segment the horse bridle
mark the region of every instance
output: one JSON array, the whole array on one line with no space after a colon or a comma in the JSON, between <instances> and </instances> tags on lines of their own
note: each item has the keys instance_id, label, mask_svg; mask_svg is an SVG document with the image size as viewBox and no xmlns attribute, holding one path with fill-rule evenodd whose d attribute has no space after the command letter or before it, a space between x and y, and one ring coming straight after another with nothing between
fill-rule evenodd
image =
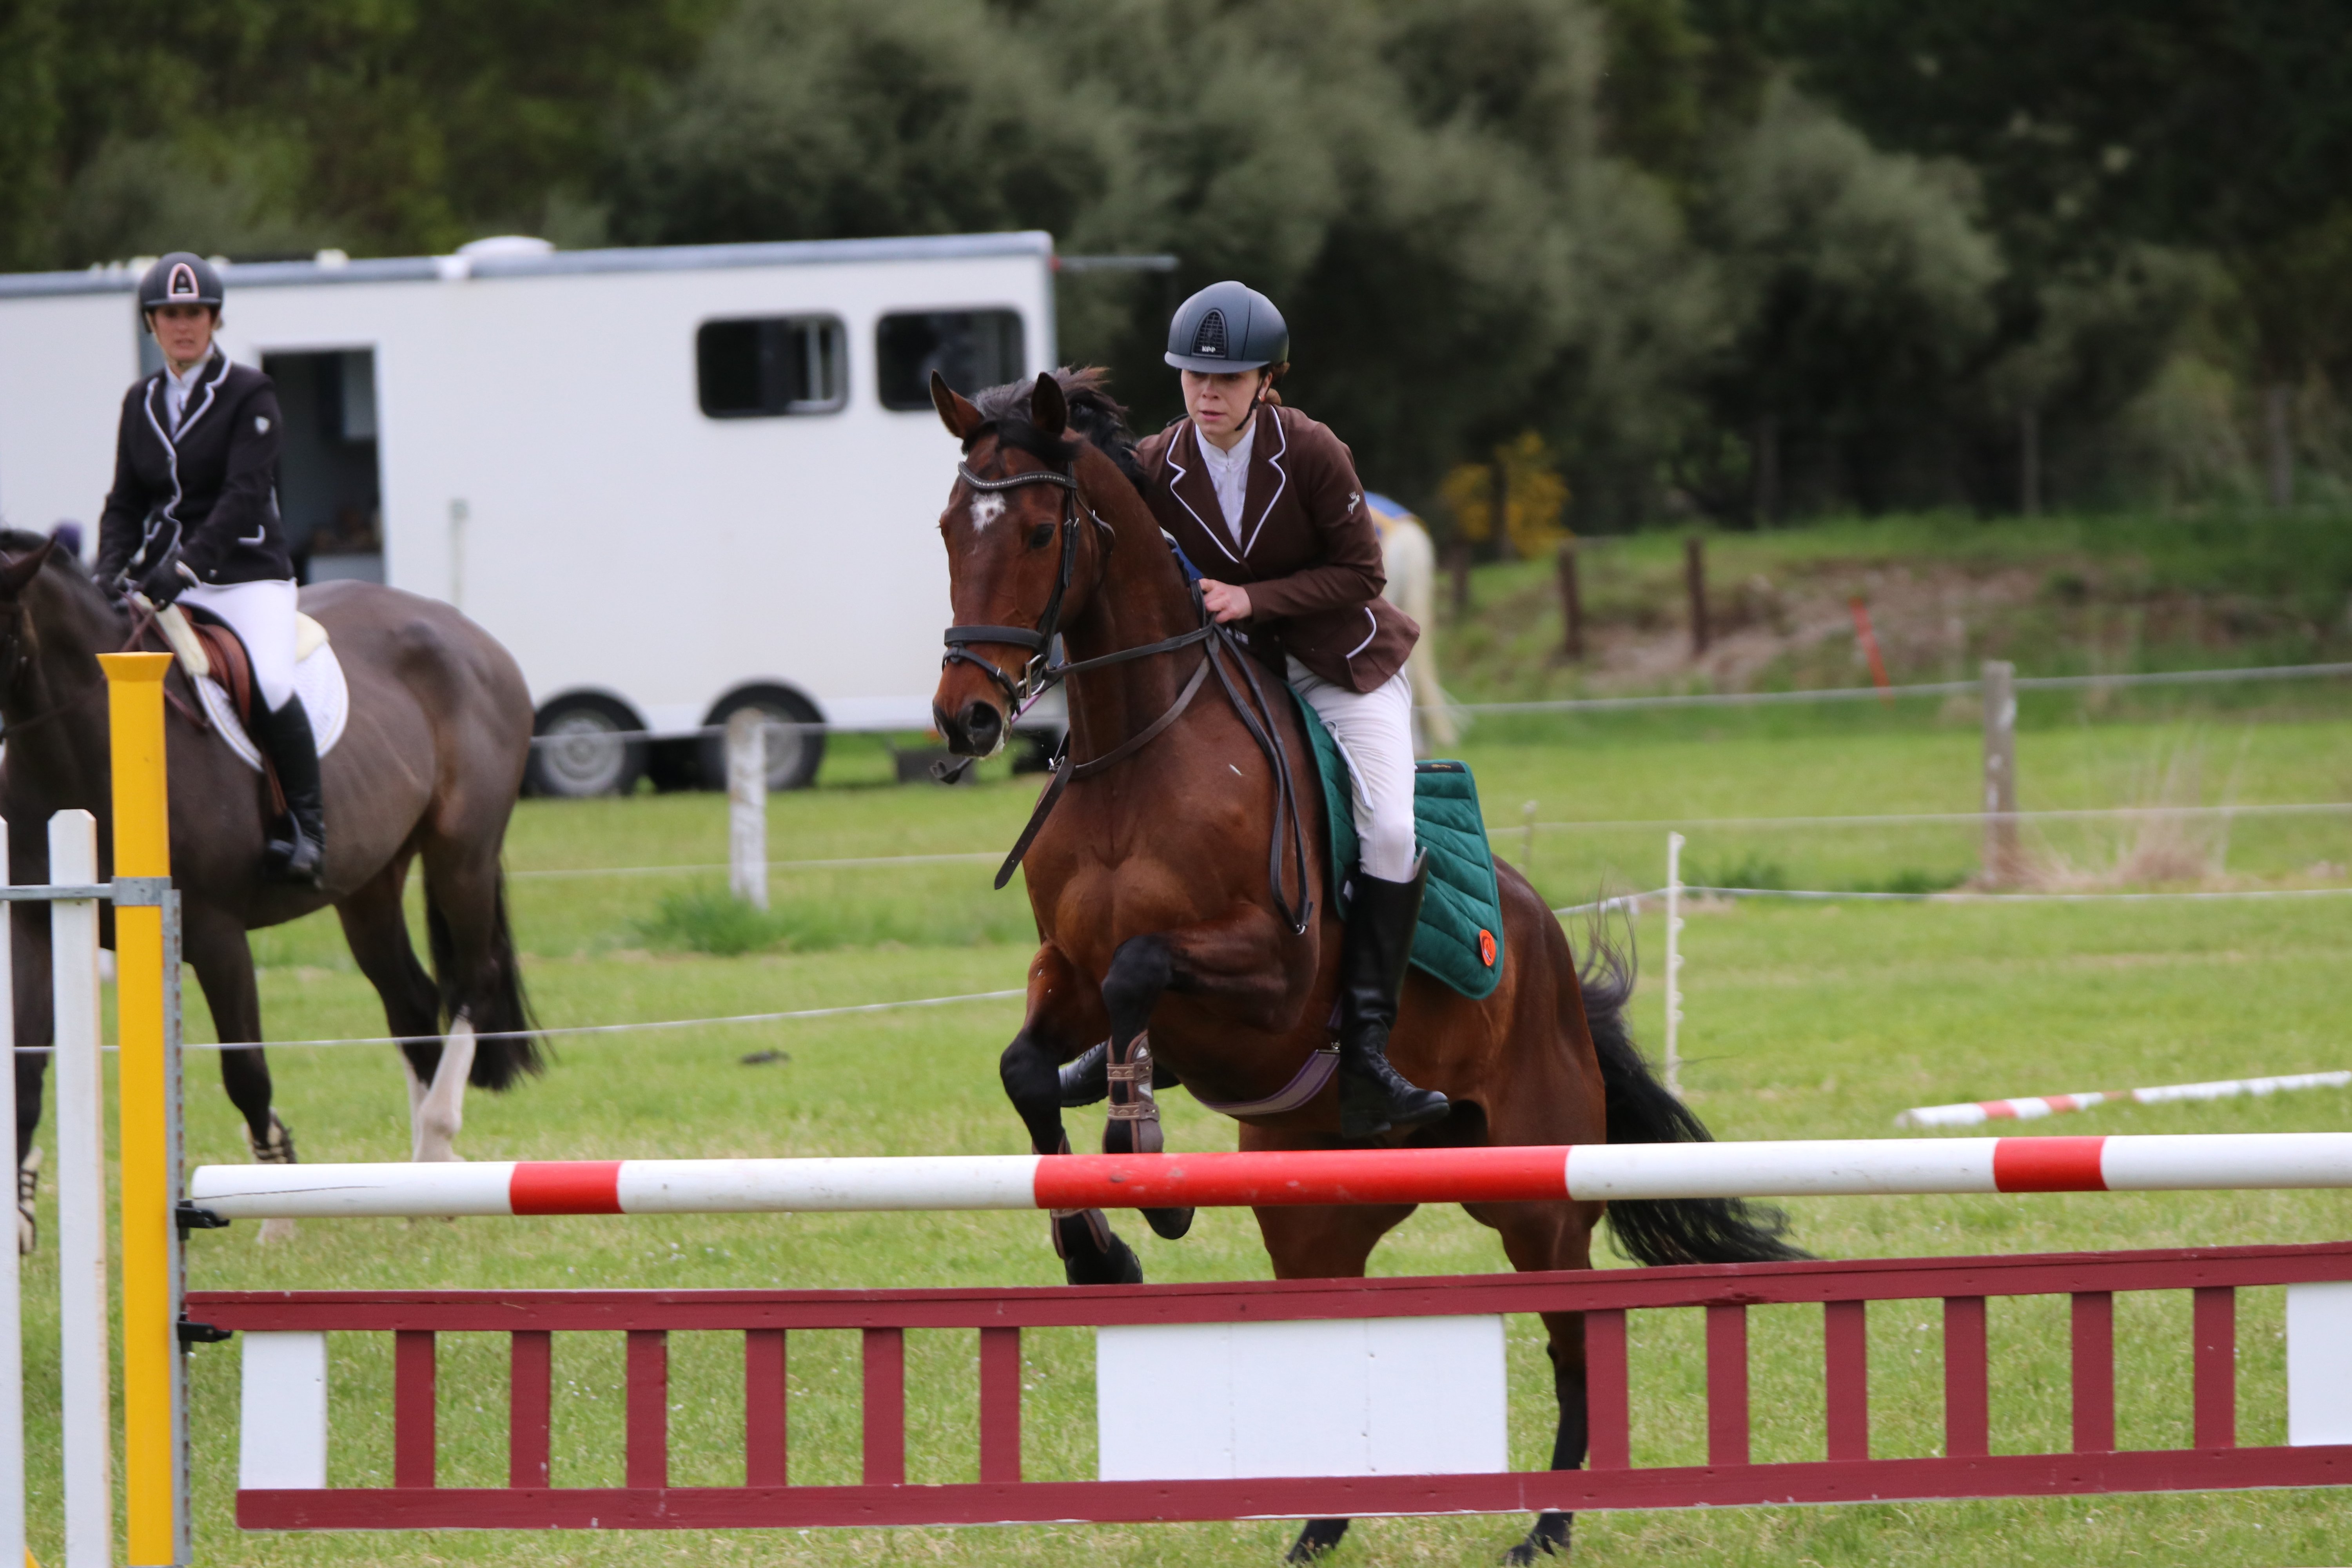
<instances>
[{"instance_id":1,"label":"horse bridle","mask_svg":"<svg viewBox=\"0 0 2352 1568\"><path fill-rule=\"evenodd\" d=\"M1078 535L1077 483L1071 475L1049 468L1018 471L993 479L978 474L964 461L958 461L959 479L977 492L1001 493L1040 483L1059 487L1064 492L1059 527L1060 552L1055 585L1036 627L993 625L950 626L943 636L947 648L942 668L962 662L979 669L1003 691L1009 702L1008 723L1067 671L1066 667L1057 671L1050 663L1053 644L1058 634L1063 605L1075 574ZM1033 650L1018 679L1008 677L994 662L969 651L975 643L995 643ZM1107 524L1094 518L1108 547L1114 536Z\"/></svg>"},{"instance_id":2,"label":"horse bridle","mask_svg":"<svg viewBox=\"0 0 2352 1568\"><path fill-rule=\"evenodd\" d=\"M1196 583L1191 592L1202 624L1192 632L1075 662L1050 662L1064 603L1075 574L1080 501L1076 478L1055 469L1024 470L995 479L983 477L960 459L958 477L978 492L999 493L1034 484L1052 484L1064 489L1056 582L1035 628L994 625L950 626L941 667L970 663L996 683L1009 700L1008 724L1054 685L1083 672L1204 644L1203 658L1171 704L1154 721L1100 756L1078 763L1066 755L1067 737L1055 763L1055 774L994 880L999 890L1006 885L1069 782L1107 770L1130 757L1171 726L1187 709L1212 670L1276 774L1277 799L1269 851L1269 879L1277 910L1295 933L1305 931L1315 906L1305 895L1307 849L1288 763L1276 733L1272 710L1235 634L1209 618ZM976 643L999 643L1034 650L1017 680L1005 675L994 663L968 651ZM1300 899L1294 903L1285 891L1283 868L1286 819ZM1234 653L1253 702L1244 696L1220 658L1220 649ZM1116 542L1116 532L1089 507L1084 510L1102 534L1106 556ZM967 447L986 432L985 426L967 439Z\"/></svg>"}]
</instances>

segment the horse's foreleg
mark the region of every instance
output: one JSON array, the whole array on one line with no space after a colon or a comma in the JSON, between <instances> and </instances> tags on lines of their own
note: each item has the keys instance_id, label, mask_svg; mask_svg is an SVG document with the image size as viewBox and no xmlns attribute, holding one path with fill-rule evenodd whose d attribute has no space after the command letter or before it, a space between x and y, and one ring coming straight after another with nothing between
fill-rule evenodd
<instances>
[{"instance_id":1,"label":"horse's foreleg","mask_svg":"<svg viewBox=\"0 0 2352 1568\"><path fill-rule=\"evenodd\" d=\"M1164 1148L1164 1138L1152 1087L1154 1072L1149 1040L1149 1024L1152 1009L1173 977L1173 963L1168 938L1153 933L1131 939L1118 950L1100 990L1110 1024L1107 1070L1109 1102L1102 1145L1107 1153L1158 1153ZM1141 1212L1157 1235L1177 1240L1190 1230L1194 1210L1187 1208L1148 1208Z\"/></svg>"},{"instance_id":2,"label":"horse's foreleg","mask_svg":"<svg viewBox=\"0 0 2352 1568\"><path fill-rule=\"evenodd\" d=\"M455 1152L453 1141L462 1127L463 1100L478 1043L471 1020L462 1013L449 1032L429 1086L425 1086L412 1066L409 1070L412 1112L412 1159L417 1163L458 1161L463 1158Z\"/></svg>"},{"instance_id":3,"label":"horse's foreleg","mask_svg":"<svg viewBox=\"0 0 2352 1568\"><path fill-rule=\"evenodd\" d=\"M1496 1226L1512 1266L1520 1271L1590 1268L1591 1232L1601 1212L1596 1205L1483 1205L1470 1207L1473 1216ZM1582 1313L1542 1313L1548 1335L1547 1352L1553 1363L1559 1421L1549 1468L1556 1470L1580 1469L1587 1460L1589 1438L1586 1363ZM1505 1556L1504 1563L1524 1568L1546 1557L1569 1555L1573 1514L1547 1510L1538 1515L1528 1535Z\"/></svg>"},{"instance_id":4,"label":"horse's foreleg","mask_svg":"<svg viewBox=\"0 0 2352 1568\"><path fill-rule=\"evenodd\" d=\"M1058 1067L1103 1027L1098 994L1054 946L1041 947L1030 971L1027 1018L1002 1056L1000 1068L1005 1092L1027 1128L1034 1152L1050 1155L1070 1152L1063 1118ZM1142 1276L1139 1258L1113 1232L1100 1210L1054 1211L1050 1222L1055 1247L1071 1284L1140 1283Z\"/></svg>"},{"instance_id":5,"label":"horse's foreleg","mask_svg":"<svg viewBox=\"0 0 2352 1568\"><path fill-rule=\"evenodd\" d=\"M184 954L195 973L220 1041L236 1046L219 1052L223 1089L246 1122L249 1145L257 1163L282 1164L298 1163L291 1131L273 1110L274 1085L260 1042L262 1030L256 978L247 933L241 921L205 909L189 912L184 927ZM296 1221L280 1218L263 1221L257 1239L265 1243L289 1239L296 1233Z\"/></svg>"}]
</instances>

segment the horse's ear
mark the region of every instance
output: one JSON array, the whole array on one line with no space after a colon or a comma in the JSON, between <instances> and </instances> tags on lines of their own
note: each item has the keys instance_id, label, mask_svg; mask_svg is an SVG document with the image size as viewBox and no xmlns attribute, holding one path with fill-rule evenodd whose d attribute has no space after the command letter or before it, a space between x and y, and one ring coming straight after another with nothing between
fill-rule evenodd
<instances>
[{"instance_id":1,"label":"horse's ear","mask_svg":"<svg viewBox=\"0 0 2352 1568\"><path fill-rule=\"evenodd\" d=\"M1067 403L1059 383L1051 372L1041 372L1033 391L1031 401L1031 421L1046 437L1059 437L1066 429L1068 416Z\"/></svg>"},{"instance_id":2,"label":"horse's ear","mask_svg":"<svg viewBox=\"0 0 2352 1568\"><path fill-rule=\"evenodd\" d=\"M15 558L0 557L0 599L14 600L18 598L45 565L56 547L57 541L52 537L35 549Z\"/></svg>"},{"instance_id":3,"label":"horse's ear","mask_svg":"<svg viewBox=\"0 0 2352 1568\"><path fill-rule=\"evenodd\" d=\"M935 370L930 376L929 388L932 402L947 429L960 440L968 440L974 430L984 422L984 417L973 405L949 386L940 374Z\"/></svg>"}]
</instances>

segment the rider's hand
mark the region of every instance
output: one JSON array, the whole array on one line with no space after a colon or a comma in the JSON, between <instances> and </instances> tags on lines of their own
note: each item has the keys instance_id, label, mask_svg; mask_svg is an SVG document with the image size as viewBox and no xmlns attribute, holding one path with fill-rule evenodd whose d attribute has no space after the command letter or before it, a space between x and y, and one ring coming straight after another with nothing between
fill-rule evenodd
<instances>
[{"instance_id":1,"label":"rider's hand","mask_svg":"<svg viewBox=\"0 0 2352 1568\"><path fill-rule=\"evenodd\" d=\"M1202 578L1201 584L1204 605L1216 622L1228 623L1249 618L1252 613L1251 604L1245 588Z\"/></svg>"},{"instance_id":2,"label":"rider's hand","mask_svg":"<svg viewBox=\"0 0 2352 1568\"><path fill-rule=\"evenodd\" d=\"M172 551L140 573L137 582L138 588L156 609L160 610L171 605L183 591L195 583L194 576L183 564L176 551Z\"/></svg>"}]
</instances>

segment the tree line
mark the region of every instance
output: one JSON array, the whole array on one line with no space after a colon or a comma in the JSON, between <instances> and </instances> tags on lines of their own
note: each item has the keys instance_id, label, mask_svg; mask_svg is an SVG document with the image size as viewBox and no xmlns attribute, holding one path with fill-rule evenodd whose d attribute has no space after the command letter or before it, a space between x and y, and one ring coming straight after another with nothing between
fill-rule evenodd
<instances>
[{"instance_id":1,"label":"tree line","mask_svg":"<svg viewBox=\"0 0 2352 1568\"><path fill-rule=\"evenodd\" d=\"M1833 510L2337 500L2352 479L2352 0L2221 0L2198 7L1995 0L17 0L0 21L0 266L70 267L178 247L237 256L437 252L488 232L536 232L565 246L724 241L1045 227L1066 254L1173 253L1177 274L1065 273L1058 289L1065 354L1108 363L1147 425L1177 411L1159 352L1171 300L1217 277L1244 277L1281 302L1295 329L1289 398L1338 427L1372 483L1444 517L1465 464L1538 465L1562 485L1569 524L1589 531L1696 516L1743 527Z\"/></svg>"}]
</instances>

